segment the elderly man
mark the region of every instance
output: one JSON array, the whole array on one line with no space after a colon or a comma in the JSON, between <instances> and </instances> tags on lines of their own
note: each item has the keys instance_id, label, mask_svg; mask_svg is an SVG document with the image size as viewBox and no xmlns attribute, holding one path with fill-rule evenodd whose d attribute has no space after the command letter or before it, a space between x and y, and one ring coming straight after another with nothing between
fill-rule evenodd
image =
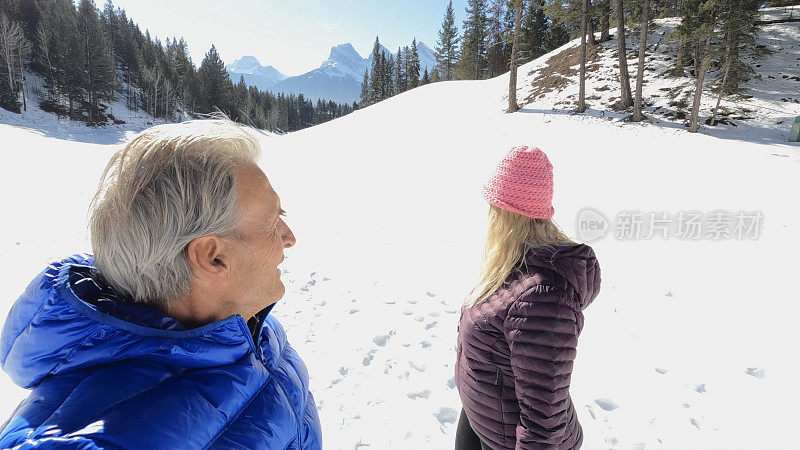
<instances>
[{"instance_id":1,"label":"elderly man","mask_svg":"<svg viewBox=\"0 0 800 450\"><path fill-rule=\"evenodd\" d=\"M157 126L144 131L110 159L91 209L90 226L93 255L79 254L53 263L38 275L15 303L5 323L0 340L0 363L16 384L33 390L0 429L0 448L149 448L321 449L321 431L305 365L287 341L283 327L268 313L285 292L278 267L295 238L284 220L279 197L257 165L260 154L259 142L245 129L229 121L218 119Z\"/></svg>"}]
</instances>

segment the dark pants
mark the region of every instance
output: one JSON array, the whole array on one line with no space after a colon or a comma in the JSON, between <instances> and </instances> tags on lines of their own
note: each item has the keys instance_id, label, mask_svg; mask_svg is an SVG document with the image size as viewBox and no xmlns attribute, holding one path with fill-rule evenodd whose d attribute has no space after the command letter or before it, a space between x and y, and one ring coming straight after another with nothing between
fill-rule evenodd
<instances>
[{"instance_id":1,"label":"dark pants","mask_svg":"<svg viewBox=\"0 0 800 450\"><path fill-rule=\"evenodd\" d=\"M457 428L455 443L455 450L492 450L489 446L482 442L471 427L467 417L463 409L462 409Z\"/></svg>"}]
</instances>

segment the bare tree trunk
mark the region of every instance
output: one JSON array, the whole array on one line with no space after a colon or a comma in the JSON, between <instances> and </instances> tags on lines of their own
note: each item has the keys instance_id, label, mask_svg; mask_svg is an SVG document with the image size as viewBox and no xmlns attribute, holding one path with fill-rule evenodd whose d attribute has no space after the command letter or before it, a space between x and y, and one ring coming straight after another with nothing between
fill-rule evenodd
<instances>
[{"instance_id":1,"label":"bare tree trunk","mask_svg":"<svg viewBox=\"0 0 800 450\"><path fill-rule=\"evenodd\" d=\"M621 92L619 104L620 108L626 108L632 105L632 97L628 70L626 48L625 36L624 15L623 0L615 0L615 6L617 17L617 35L620 81Z\"/></svg>"},{"instance_id":2,"label":"bare tree trunk","mask_svg":"<svg viewBox=\"0 0 800 450\"><path fill-rule=\"evenodd\" d=\"M727 44L727 58L725 70L721 86L720 85L717 101L713 111L710 123L711 126L716 126L717 122L717 114L726 85L728 80L731 67L731 56L733 45L733 33L729 31L726 38Z\"/></svg>"},{"instance_id":3,"label":"bare tree trunk","mask_svg":"<svg viewBox=\"0 0 800 450\"><path fill-rule=\"evenodd\" d=\"M23 51L19 50L17 53L18 59L20 80L21 84L22 91L23 107L23 111L27 111L26 92L26 87L25 78L23 70Z\"/></svg>"},{"instance_id":4,"label":"bare tree trunk","mask_svg":"<svg viewBox=\"0 0 800 450\"><path fill-rule=\"evenodd\" d=\"M519 45L519 32L521 23L522 9L522 0L515 0L515 22L511 56L509 90L509 101L507 113L511 113L520 109L517 103L517 73L518 69L517 64L517 56Z\"/></svg>"},{"instance_id":5,"label":"bare tree trunk","mask_svg":"<svg viewBox=\"0 0 800 450\"><path fill-rule=\"evenodd\" d=\"M598 44L597 39L596 41L594 33L595 31L595 26L594 22L590 16L588 19L588 28L587 32L588 44L594 46Z\"/></svg>"},{"instance_id":6,"label":"bare tree trunk","mask_svg":"<svg viewBox=\"0 0 800 450\"><path fill-rule=\"evenodd\" d=\"M589 0L583 0L582 16L581 37L580 68L579 97L578 101L577 112L585 112L586 108L585 97L586 61L586 49L587 41L586 43L588 24L588 10Z\"/></svg>"},{"instance_id":7,"label":"bare tree trunk","mask_svg":"<svg viewBox=\"0 0 800 450\"><path fill-rule=\"evenodd\" d=\"M678 51L675 72L675 76L680 76L683 74L684 66L684 57L685 43L682 37L678 44Z\"/></svg>"},{"instance_id":8,"label":"bare tree trunk","mask_svg":"<svg viewBox=\"0 0 800 450\"><path fill-rule=\"evenodd\" d=\"M702 90L703 84L710 58L709 50L711 38L711 33L709 33L703 48L703 54L699 69L697 71L697 79L690 120L690 132L697 132L698 130L699 112L702 95ZM698 49L698 54L700 53Z\"/></svg>"},{"instance_id":9,"label":"bare tree trunk","mask_svg":"<svg viewBox=\"0 0 800 450\"><path fill-rule=\"evenodd\" d=\"M644 75L648 27L650 0L644 0L642 16L642 22L640 28L639 53L636 91L634 105L633 120L637 122L643 120L642 107L642 101L643 81Z\"/></svg>"},{"instance_id":10,"label":"bare tree trunk","mask_svg":"<svg viewBox=\"0 0 800 450\"><path fill-rule=\"evenodd\" d=\"M607 42L610 38L609 27L610 29L610 0L604 0L601 5L600 14L600 27L601 31L600 42Z\"/></svg>"}]
</instances>

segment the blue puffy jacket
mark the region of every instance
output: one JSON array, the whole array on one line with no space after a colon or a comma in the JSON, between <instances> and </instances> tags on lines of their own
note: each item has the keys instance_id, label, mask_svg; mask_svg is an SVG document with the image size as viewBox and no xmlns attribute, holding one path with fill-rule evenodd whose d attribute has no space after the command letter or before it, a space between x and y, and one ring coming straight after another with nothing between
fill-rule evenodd
<instances>
[{"instance_id":1,"label":"blue puffy jacket","mask_svg":"<svg viewBox=\"0 0 800 450\"><path fill-rule=\"evenodd\" d=\"M321 430L304 363L288 343L284 329L266 308L250 321L253 331L239 314L195 329L186 329L180 323L144 306L116 301L113 293L94 275L93 258L85 253L52 264L34 279L14 305L4 325L0 342L0 364L18 386L33 389L0 430L0 448L55 448L84 449L107 448L179 449L222 448L253 449L321 449Z\"/></svg>"}]
</instances>

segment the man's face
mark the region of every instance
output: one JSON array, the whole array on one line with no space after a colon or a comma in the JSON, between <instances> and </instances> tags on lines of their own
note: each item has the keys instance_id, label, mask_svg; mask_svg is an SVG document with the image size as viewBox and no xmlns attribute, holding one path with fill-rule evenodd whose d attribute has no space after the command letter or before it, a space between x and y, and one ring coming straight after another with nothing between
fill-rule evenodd
<instances>
[{"instance_id":1,"label":"man's face","mask_svg":"<svg viewBox=\"0 0 800 450\"><path fill-rule=\"evenodd\" d=\"M281 217L283 213L279 198L261 169L255 166L237 170L236 177L236 184L239 206L242 212L242 221L239 230L243 240L234 245L238 254L235 259L236 298L232 299L245 314L253 315L262 309L278 301L284 295L285 287L280 278L281 273L277 266L284 260L283 249L295 245L295 236Z\"/></svg>"}]
</instances>

